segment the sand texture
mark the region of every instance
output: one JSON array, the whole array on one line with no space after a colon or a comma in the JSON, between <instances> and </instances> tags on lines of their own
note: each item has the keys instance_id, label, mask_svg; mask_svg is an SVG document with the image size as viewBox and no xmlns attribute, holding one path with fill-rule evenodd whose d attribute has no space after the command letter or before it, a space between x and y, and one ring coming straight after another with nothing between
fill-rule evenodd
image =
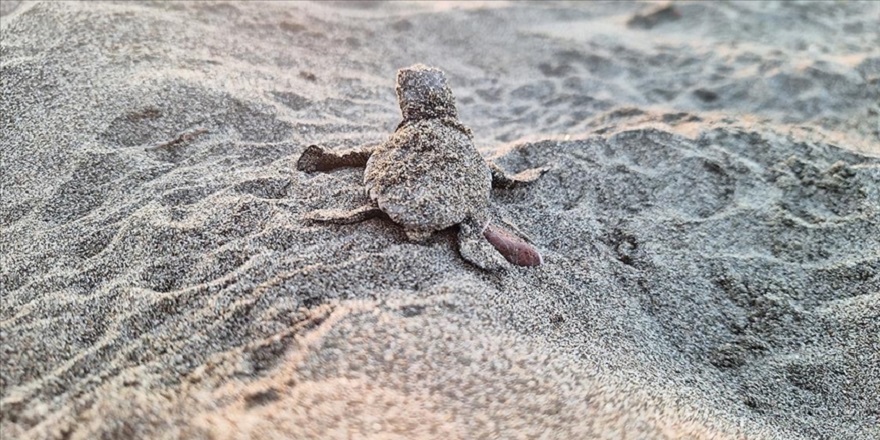
<instances>
[{"instance_id":1,"label":"sand texture","mask_svg":"<svg viewBox=\"0 0 880 440\"><path fill-rule=\"evenodd\" d=\"M880 439L880 39L880 2L863 2L534 3L215 3L193 2L40 3L3 1L0 111L0 435L4 439L474 438L617 439ZM544 266L487 272L461 260L454 230L441 231L422 243L409 241L401 227L379 218L350 226L305 222L314 209L352 209L366 203L360 168L310 173L295 170L298 156L311 143L336 151L384 142L401 120L393 86L396 70L419 62L443 68L479 151L512 173L549 165L549 171L530 186L493 190L491 214L515 224L543 253Z\"/></svg>"}]
</instances>

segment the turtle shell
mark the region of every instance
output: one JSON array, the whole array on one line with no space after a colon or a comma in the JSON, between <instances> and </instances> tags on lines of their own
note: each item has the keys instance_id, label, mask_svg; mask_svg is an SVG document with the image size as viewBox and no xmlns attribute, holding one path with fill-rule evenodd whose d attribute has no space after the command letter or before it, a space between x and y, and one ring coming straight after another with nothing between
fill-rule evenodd
<instances>
[{"instance_id":1,"label":"turtle shell","mask_svg":"<svg viewBox=\"0 0 880 440\"><path fill-rule=\"evenodd\" d=\"M472 219L482 224L486 223L491 186L491 173L484 159L475 148L469 131L452 118L440 119L429 119L407 122L397 129L390 139L378 147L367 162L364 179L367 194L390 219L410 230L425 231L436 231L461 223L467 219Z\"/></svg>"}]
</instances>

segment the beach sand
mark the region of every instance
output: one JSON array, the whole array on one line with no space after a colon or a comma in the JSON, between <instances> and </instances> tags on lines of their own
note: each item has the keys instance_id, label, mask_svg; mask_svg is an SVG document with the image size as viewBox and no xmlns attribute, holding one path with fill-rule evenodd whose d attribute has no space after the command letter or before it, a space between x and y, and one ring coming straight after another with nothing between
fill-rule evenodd
<instances>
[{"instance_id":1,"label":"beach sand","mask_svg":"<svg viewBox=\"0 0 880 440\"><path fill-rule=\"evenodd\" d=\"M880 30L880 2L524 3L202 3L194 2L36 3L2 2L0 185L0 339L0 433L4 439L337 438L880 439ZM453 230L437 233L425 243L409 242L401 228L380 218L345 226L308 223L302 217L314 208L354 208L366 201L359 168L307 174L294 169L299 155L310 143L337 150L383 142L401 121L393 88L396 70L419 62L445 70L464 124L472 128L479 151L511 172L551 166L537 183L493 193L493 214L518 226L542 252L545 265L486 273L460 259Z\"/></svg>"}]
</instances>

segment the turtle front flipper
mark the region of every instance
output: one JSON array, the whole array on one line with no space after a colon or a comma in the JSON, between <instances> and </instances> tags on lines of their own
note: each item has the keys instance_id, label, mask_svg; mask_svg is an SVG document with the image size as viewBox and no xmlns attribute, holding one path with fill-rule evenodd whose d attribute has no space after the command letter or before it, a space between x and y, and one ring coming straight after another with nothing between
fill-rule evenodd
<instances>
[{"instance_id":1,"label":"turtle front flipper","mask_svg":"<svg viewBox=\"0 0 880 440\"><path fill-rule=\"evenodd\" d=\"M515 187L519 185L534 182L550 169L550 166L528 169L514 175L509 174L499 166L492 162L488 162L492 177L492 188L498 188L507 189Z\"/></svg>"},{"instance_id":2,"label":"turtle front flipper","mask_svg":"<svg viewBox=\"0 0 880 440\"><path fill-rule=\"evenodd\" d=\"M381 216L383 213L375 204L368 204L352 210L326 209L322 209L313 211L304 216L308 220L318 222L324 222L338 224L350 224L357 223Z\"/></svg>"},{"instance_id":3,"label":"turtle front flipper","mask_svg":"<svg viewBox=\"0 0 880 440\"><path fill-rule=\"evenodd\" d=\"M492 271L511 267L508 264L486 239L483 235L481 228L473 224L465 223L461 223L459 230L458 239L459 251L463 259L485 270Z\"/></svg>"},{"instance_id":4,"label":"turtle front flipper","mask_svg":"<svg viewBox=\"0 0 880 440\"><path fill-rule=\"evenodd\" d=\"M367 148L351 150L339 153L327 151L316 145L309 145L299 158L296 165L298 170L310 172L319 171L330 171L338 168L351 167L365 167L369 158L372 153L372 148Z\"/></svg>"}]
</instances>

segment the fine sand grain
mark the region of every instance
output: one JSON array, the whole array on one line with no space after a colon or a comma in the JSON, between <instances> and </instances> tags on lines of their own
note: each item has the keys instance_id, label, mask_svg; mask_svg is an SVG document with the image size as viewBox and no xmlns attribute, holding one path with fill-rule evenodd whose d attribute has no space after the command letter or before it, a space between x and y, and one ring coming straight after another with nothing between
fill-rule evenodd
<instances>
[{"instance_id":1,"label":"fine sand grain","mask_svg":"<svg viewBox=\"0 0 880 440\"><path fill-rule=\"evenodd\" d=\"M214 3L192 2L40 3L3 1L2 6L0 192L0 433L3 439L316 438L514 438L877 439L880 433L880 2L516 3ZM302 216L319 207L353 208L365 203L361 169L306 174L295 169L297 157L311 143L335 150L383 142L401 120L393 89L396 70L419 62L445 70L463 122L473 130L479 151L512 172L549 165L553 168L532 185L493 192L493 213L518 225L544 254L544 266L485 273L459 258L452 230L438 233L425 243L408 242L402 228L381 219L345 226L307 223Z\"/></svg>"}]
</instances>

